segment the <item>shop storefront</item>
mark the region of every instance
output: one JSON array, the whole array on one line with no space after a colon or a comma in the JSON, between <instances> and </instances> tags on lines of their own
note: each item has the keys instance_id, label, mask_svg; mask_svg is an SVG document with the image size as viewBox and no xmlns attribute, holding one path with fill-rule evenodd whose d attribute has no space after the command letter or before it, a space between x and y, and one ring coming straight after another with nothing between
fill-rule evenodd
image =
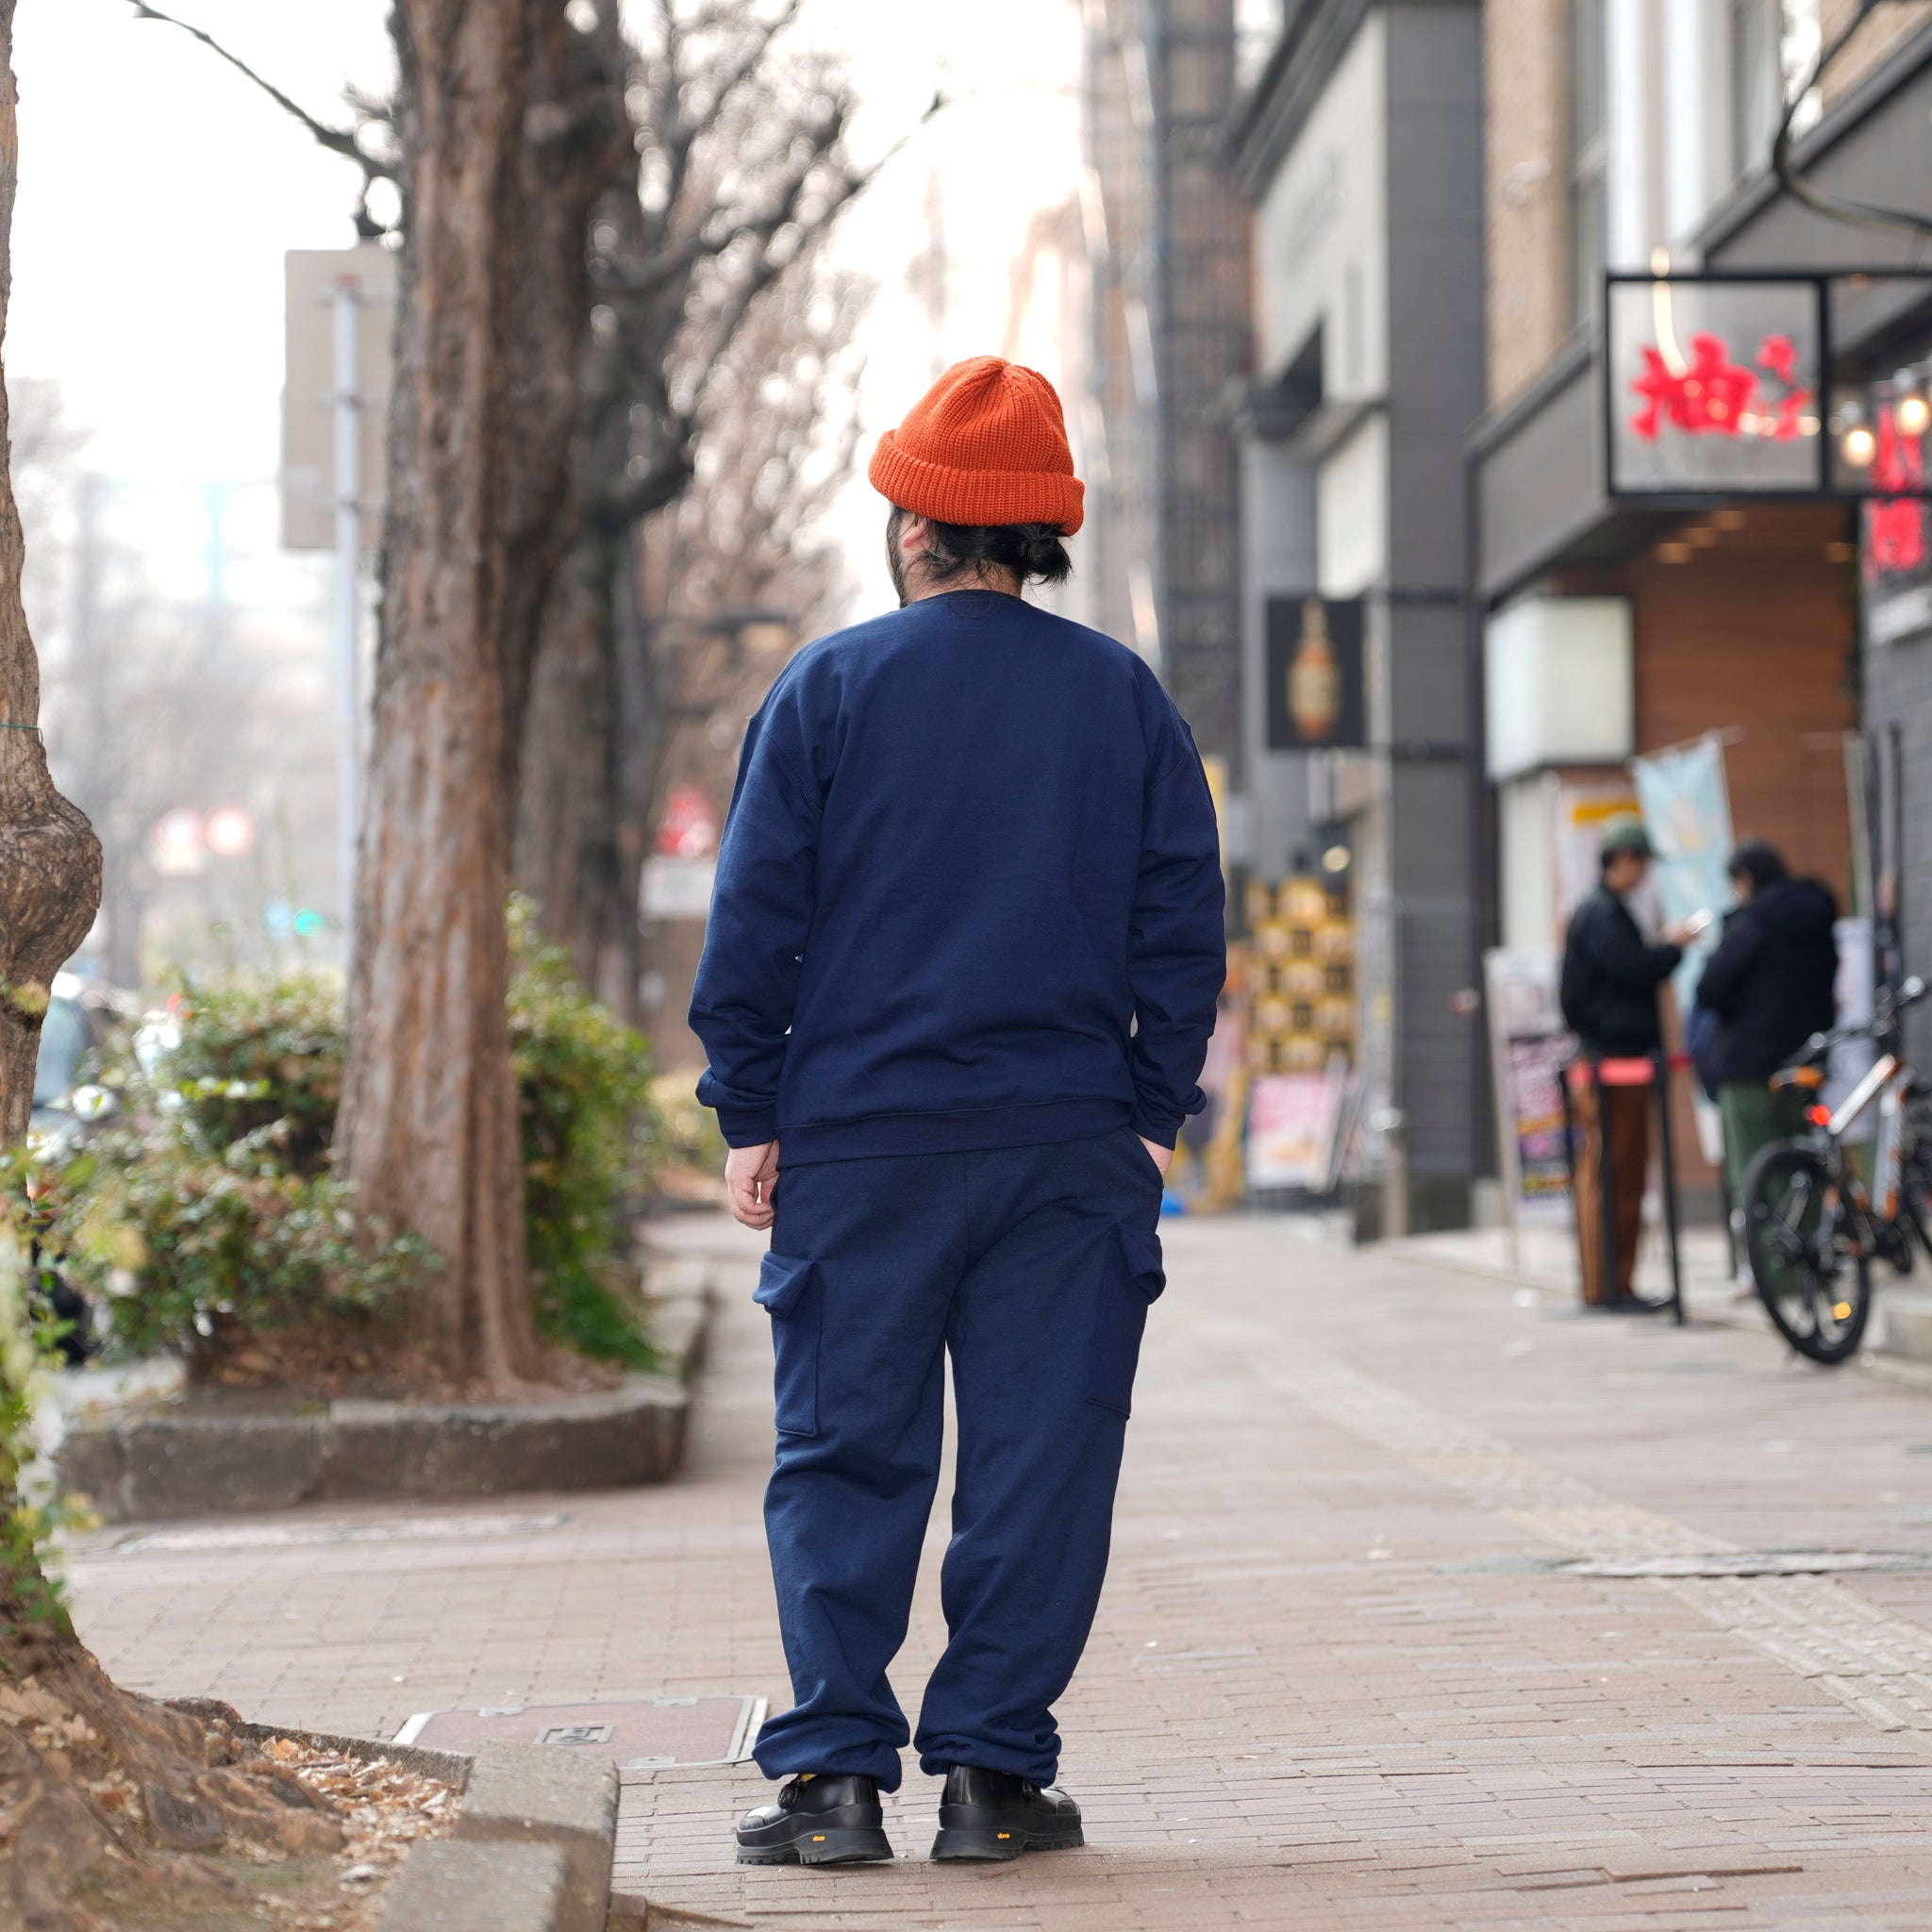
<instances>
[{"instance_id":1,"label":"shop storefront","mask_svg":"<svg viewBox=\"0 0 1932 1932\"><path fill-rule=\"evenodd\" d=\"M1692 745L1714 763L1717 807L1696 823L1651 826L1665 852L1723 885L1711 848L1739 837L1770 839L1795 871L1824 880L1849 917L1876 921L1882 966L1888 916L1915 908L1914 870L1932 897L1932 838L1922 859L1913 842L1912 760L1932 749L1932 672L1917 667L1910 641L1932 633L1923 464L1932 408L1919 333L1932 306L1932 277L1875 263L1864 272L1718 266L1693 275L1608 275L1597 335L1484 435L1477 451L1485 603L1486 765L1497 795L1498 941L1512 955L1551 954L1593 873L1593 826L1632 803L1642 761ZM1700 1155L1685 1096L1682 1179L1709 1201L1715 1177ZM1680 1009L1695 986L1690 970L1678 981Z\"/></svg>"}]
</instances>

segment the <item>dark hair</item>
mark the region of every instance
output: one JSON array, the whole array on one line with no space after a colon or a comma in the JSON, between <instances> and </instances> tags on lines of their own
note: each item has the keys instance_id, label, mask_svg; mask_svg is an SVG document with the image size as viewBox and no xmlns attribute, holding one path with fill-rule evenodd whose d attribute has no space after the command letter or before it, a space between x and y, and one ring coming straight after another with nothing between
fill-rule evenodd
<instances>
[{"instance_id":1,"label":"dark hair","mask_svg":"<svg viewBox=\"0 0 1932 1932\"><path fill-rule=\"evenodd\" d=\"M1787 868L1781 856L1768 841L1754 838L1745 840L1736 848L1726 864L1726 874L1731 876L1746 875L1751 879L1754 891L1786 875Z\"/></svg>"},{"instance_id":2,"label":"dark hair","mask_svg":"<svg viewBox=\"0 0 1932 1932\"><path fill-rule=\"evenodd\" d=\"M1058 525L1037 523L979 526L948 524L927 519L930 539L924 560L932 582L942 586L974 574L974 564L984 563L1017 573L1022 583L1059 584L1071 575L1072 564ZM891 527L894 537L908 512L895 505Z\"/></svg>"}]
</instances>

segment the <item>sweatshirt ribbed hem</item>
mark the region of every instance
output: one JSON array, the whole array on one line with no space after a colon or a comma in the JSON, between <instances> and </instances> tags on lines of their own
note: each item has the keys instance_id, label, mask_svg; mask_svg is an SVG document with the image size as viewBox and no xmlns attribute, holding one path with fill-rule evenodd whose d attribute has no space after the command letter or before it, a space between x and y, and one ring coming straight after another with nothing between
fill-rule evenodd
<instances>
[{"instance_id":1,"label":"sweatshirt ribbed hem","mask_svg":"<svg viewBox=\"0 0 1932 1932\"><path fill-rule=\"evenodd\" d=\"M855 1121L779 1125L780 1168L850 1159L1040 1145L1094 1138L1129 1124L1132 1110L1127 1101L1090 1098L991 1109L875 1116Z\"/></svg>"}]
</instances>

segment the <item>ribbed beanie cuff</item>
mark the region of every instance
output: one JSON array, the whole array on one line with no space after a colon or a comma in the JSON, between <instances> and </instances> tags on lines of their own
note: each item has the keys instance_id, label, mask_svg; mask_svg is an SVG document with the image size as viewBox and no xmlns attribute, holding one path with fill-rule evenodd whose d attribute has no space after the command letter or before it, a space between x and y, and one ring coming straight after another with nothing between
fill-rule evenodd
<instances>
[{"instance_id":1,"label":"ribbed beanie cuff","mask_svg":"<svg viewBox=\"0 0 1932 1932\"><path fill-rule=\"evenodd\" d=\"M943 374L898 427L882 435L869 466L869 480L889 501L913 513L945 523L976 526L1039 523L1073 535L1084 519L1084 486L1074 474L1059 400L1050 382L1037 372L988 356L957 364Z\"/></svg>"}]
</instances>

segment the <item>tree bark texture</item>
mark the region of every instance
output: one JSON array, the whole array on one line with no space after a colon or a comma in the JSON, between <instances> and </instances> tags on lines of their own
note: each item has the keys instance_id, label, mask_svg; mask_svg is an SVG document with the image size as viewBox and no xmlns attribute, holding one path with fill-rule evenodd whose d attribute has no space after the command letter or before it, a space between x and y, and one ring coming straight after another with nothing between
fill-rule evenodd
<instances>
[{"instance_id":1,"label":"tree bark texture","mask_svg":"<svg viewBox=\"0 0 1932 1932\"><path fill-rule=\"evenodd\" d=\"M342 1849L344 1833L325 1804L242 1734L237 1712L212 1702L191 1710L162 1704L114 1686L63 1620L50 1621L8 1589L0 1592L0 1797L9 1829L0 1853L0 1922L39 1932L108 1932L127 1923L186 1924L248 1908L251 1894L233 1874L199 1855L243 1846L272 1860L327 1857Z\"/></svg>"},{"instance_id":2,"label":"tree bark texture","mask_svg":"<svg viewBox=\"0 0 1932 1932\"><path fill-rule=\"evenodd\" d=\"M0 1921L37 1932L109 1932L125 1905L184 1924L248 1903L238 1880L192 1854L242 1841L276 1859L327 1855L342 1847L342 1832L293 1776L236 1736L232 1711L198 1718L117 1689L99 1668L35 1573L32 1558L9 1553L0 1572ZM101 898L102 850L86 818L55 791L37 730L40 671L19 595L25 544L6 452L5 380L0 380L0 713L9 729L0 730L0 1129L11 1143L28 1128L42 1015L51 976L85 937ZM15 0L0 0L0 334L10 291L10 225L18 176L17 96L11 60ZM0 1516L16 1508L14 1444L0 1441Z\"/></svg>"},{"instance_id":3,"label":"tree bark texture","mask_svg":"<svg viewBox=\"0 0 1932 1932\"><path fill-rule=\"evenodd\" d=\"M577 355L589 325L584 240L589 208L614 164L608 99L561 0L395 0L404 233L368 808L358 868L349 1041L337 1147L360 1208L429 1241L445 1263L423 1293L417 1345L428 1372L441 1384L504 1387L538 1379L543 1367L529 1307L517 1110L505 1005L508 970L505 918L524 716L542 608L574 528L570 457L577 422Z\"/></svg>"},{"instance_id":4,"label":"tree bark texture","mask_svg":"<svg viewBox=\"0 0 1932 1932\"><path fill-rule=\"evenodd\" d=\"M546 609L525 727L523 778L519 792L515 870L520 890L534 902L541 930L571 952L575 975L586 989L598 990L608 947L611 891L603 874L614 862L611 763L616 755L610 684L612 641L609 634L608 546L591 540L581 544L560 573Z\"/></svg>"},{"instance_id":5,"label":"tree bark texture","mask_svg":"<svg viewBox=\"0 0 1932 1932\"><path fill-rule=\"evenodd\" d=\"M101 901L101 847L86 817L55 789L38 727L40 694L39 666L20 596L25 540L8 473L0 467L0 1139L8 1145L23 1138L28 1128L41 1027L53 975L86 936ZM17 92L11 61L15 0L0 0L0 337L10 294L10 226L18 179ZM8 424L4 379L0 379L0 449L6 446Z\"/></svg>"}]
</instances>

